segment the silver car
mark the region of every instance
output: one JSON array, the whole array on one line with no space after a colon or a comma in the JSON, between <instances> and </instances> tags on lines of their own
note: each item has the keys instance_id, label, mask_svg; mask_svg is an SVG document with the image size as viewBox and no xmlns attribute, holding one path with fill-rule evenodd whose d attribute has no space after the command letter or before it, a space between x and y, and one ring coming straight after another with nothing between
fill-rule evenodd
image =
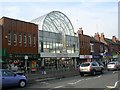
<instances>
[{"instance_id":1,"label":"silver car","mask_svg":"<svg viewBox=\"0 0 120 90\"><path fill-rule=\"evenodd\" d=\"M108 72L110 70L116 70L120 69L120 62L116 61L111 61L113 62L109 62L107 65L107 68Z\"/></svg>"},{"instance_id":2,"label":"silver car","mask_svg":"<svg viewBox=\"0 0 120 90\"><path fill-rule=\"evenodd\" d=\"M79 68L79 72L81 76L84 76L84 74L89 74L96 75L97 72L100 72L102 74L104 70L104 67L97 62L93 61L95 62L85 62L81 64Z\"/></svg>"}]
</instances>

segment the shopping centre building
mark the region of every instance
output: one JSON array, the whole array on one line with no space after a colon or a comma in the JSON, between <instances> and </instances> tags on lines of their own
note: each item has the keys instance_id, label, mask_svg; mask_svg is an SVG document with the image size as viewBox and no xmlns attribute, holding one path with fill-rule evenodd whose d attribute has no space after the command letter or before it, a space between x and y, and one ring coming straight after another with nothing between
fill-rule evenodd
<instances>
[{"instance_id":1,"label":"shopping centre building","mask_svg":"<svg viewBox=\"0 0 120 90\"><path fill-rule=\"evenodd\" d=\"M66 15L61 12L57 11L53 11L47 14L37 18L31 21L33 23L37 24L38 26L38 53L40 54L40 58L38 59L40 62L41 67L42 65L46 66L47 69L51 69L52 68L58 70L63 69L61 68L65 67L69 69L71 68L71 69L76 67L76 60L79 56L79 52L78 37L75 35L73 26L71 22Z\"/></svg>"},{"instance_id":2,"label":"shopping centre building","mask_svg":"<svg viewBox=\"0 0 120 90\"><path fill-rule=\"evenodd\" d=\"M53 11L45 15L39 17L35 19L30 22L23 21L6 17L2 17L0 20L0 30L2 35L1 39L2 42L0 52L2 52L2 59L0 60L2 63L3 68L5 68L14 64L14 66L17 66L21 68L25 68L27 72L28 71L31 72L40 70L41 66L45 66L46 70L50 71L53 70L57 70L59 71L64 69L64 70L68 69L70 70L76 68L77 61L76 63L76 61L79 57L79 49L78 38L74 31L73 25L66 15L61 12L57 11Z\"/></svg>"}]
</instances>

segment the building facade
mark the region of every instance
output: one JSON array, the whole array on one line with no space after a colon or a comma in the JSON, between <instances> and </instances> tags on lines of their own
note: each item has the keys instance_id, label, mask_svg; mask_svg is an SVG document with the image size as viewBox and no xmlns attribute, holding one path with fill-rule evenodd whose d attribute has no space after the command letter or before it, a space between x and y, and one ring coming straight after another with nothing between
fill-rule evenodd
<instances>
[{"instance_id":1,"label":"building facade","mask_svg":"<svg viewBox=\"0 0 120 90\"><path fill-rule=\"evenodd\" d=\"M76 58L79 57L78 39L79 38L74 35L74 29L71 22L66 15L61 12L57 11L53 11L47 14L37 18L31 21L33 23L38 24L39 28L38 29L38 53L40 53L40 57L41 65L45 66L48 71L52 69L57 70L61 70L65 67L70 70L75 68L76 66Z\"/></svg>"},{"instance_id":2,"label":"building facade","mask_svg":"<svg viewBox=\"0 0 120 90\"><path fill-rule=\"evenodd\" d=\"M79 58L78 63L85 62L83 61L88 61L92 59L92 56L90 52L90 36L86 35L83 34L83 32L82 28L79 28L78 32L76 33L78 33L79 45Z\"/></svg>"},{"instance_id":3,"label":"building facade","mask_svg":"<svg viewBox=\"0 0 120 90\"><path fill-rule=\"evenodd\" d=\"M103 51L101 53L102 57L103 55L103 60L105 60L106 61L107 59L107 62L118 58L118 56L120 49L119 51L120 44L116 37L114 36L111 38L113 39L105 38L104 32L103 34L102 32L100 36L98 33L95 33L94 38L95 39L100 42L104 43Z\"/></svg>"},{"instance_id":4,"label":"building facade","mask_svg":"<svg viewBox=\"0 0 120 90\"><path fill-rule=\"evenodd\" d=\"M29 67L29 69L32 68L32 61L34 61L38 59L38 37L37 39L38 35L38 27L37 25L32 23L19 20L15 19L13 19L6 17L2 17L0 20L0 24L2 27L2 50L4 53L2 56L2 60L4 60L5 61L7 65L12 65L10 64L14 65L13 64L21 68L22 67L27 67L25 68ZM3 63L3 68L5 68L5 67Z\"/></svg>"}]
</instances>

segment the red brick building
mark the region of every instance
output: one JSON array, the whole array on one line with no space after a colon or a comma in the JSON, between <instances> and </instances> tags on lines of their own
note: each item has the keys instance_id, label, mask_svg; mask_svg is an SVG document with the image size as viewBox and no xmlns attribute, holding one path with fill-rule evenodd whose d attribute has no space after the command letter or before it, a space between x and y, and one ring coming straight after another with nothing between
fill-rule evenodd
<instances>
[{"instance_id":1,"label":"red brick building","mask_svg":"<svg viewBox=\"0 0 120 90\"><path fill-rule=\"evenodd\" d=\"M4 55L2 55L2 60L6 61L7 65L8 64L12 63L21 64L22 61L24 66L25 62L24 64L25 60L25 56L29 57L28 58L28 62L30 63L28 66L32 66L31 65L31 61L34 60L38 59L37 55L38 53L38 27L37 25L32 23L19 20L15 19L12 19L7 17L3 17L0 19L0 23L2 32L2 52L4 52Z\"/></svg>"},{"instance_id":2,"label":"red brick building","mask_svg":"<svg viewBox=\"0 0 120 90\"><path fill-rule=\"evenodd\" d=\"M114 48L113 48L116 53L119 52L120 52L120 41L114 36L112 36L112 41L115 43Z\"/></svg>"},{"instance_id":3,"label":"red brick building","mask_svg":"<svg viewBox=\"0 0 120 90\"><path fill-rule=\"evenodd\" d=\"M83 32L82 28L79 28L78 33L77 31L78 35L79 43L79 48L80 52L79 50L80 58L80 60L85 60L83 61L90 60L92 58L90 54L90 36L86 35L83 34Z\"/></svg>"},{"instance_id":4,"label":"red brick building","mask_svg":"<svg viewBox=\"0 0 120 90\"><path fill-rule=\"evenodd\" d=\"M101 42L94 39L94 37L91 37L90 42L90 46L91 50L92 60L100 60L102 57L102 55L101 55L104 51L104 43Z\"/></svg>"},{"instance_id":5,"label":"red brick building","mask_svg":"<svg viewBox=\"0 0 120 90\"><path fill-rule=\"evenodd\" d=\"M106 38L105 37L104 33L101 33L100 37L98 33L94 35L94 38L99 41L103 43L104 43L104 52L103 53L107 59L111 59L110 60L114 58L114 54L116 56L119 51L120 44L116 37L114 36L113 35L112 39Z\"/></svg>"}]
</instances>

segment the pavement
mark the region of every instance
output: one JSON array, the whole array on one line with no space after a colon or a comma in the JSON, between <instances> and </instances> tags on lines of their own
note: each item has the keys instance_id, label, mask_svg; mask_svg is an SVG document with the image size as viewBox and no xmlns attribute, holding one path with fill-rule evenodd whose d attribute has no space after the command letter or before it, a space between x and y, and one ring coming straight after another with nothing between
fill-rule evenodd
<instances>
[{"instance_id":1,"label":"pavement","mask_svg":"<svg viewBox=\"0 0 120 90\"><path fill-rule=\"evenodd\" d=\"M68 71L58 72L59 71L55 72L50 73L52 72L45 72L47 73L43 75L39 72L40 73L26 74L26 75L28 79L28 83L30 83L28 84L33 83L38 81L43 82L41 81L46 81L50 80L63 78L68 77L79 75L79 72L76 70L70 70L72 71Z\"/></svg>"}]
</instances>

